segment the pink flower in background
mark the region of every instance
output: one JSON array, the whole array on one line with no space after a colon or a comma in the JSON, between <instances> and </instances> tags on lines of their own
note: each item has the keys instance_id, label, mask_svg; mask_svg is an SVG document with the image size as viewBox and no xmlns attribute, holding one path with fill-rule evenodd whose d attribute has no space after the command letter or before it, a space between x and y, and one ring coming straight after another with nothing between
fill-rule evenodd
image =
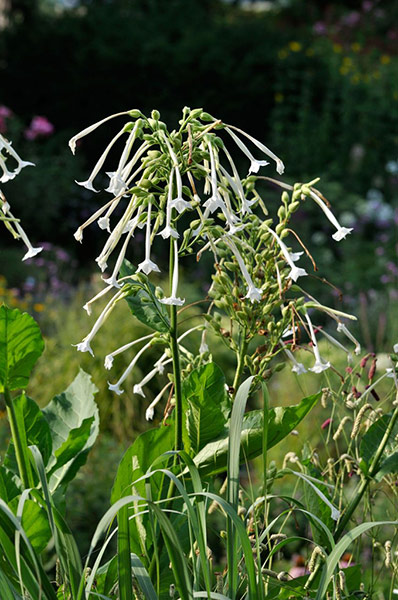
<instances>
[{"instance_id":1,"label":"pink flower in background","mask_svg":"<svg viewBox=\"0 0 398 600\"><path fill-rule=\"evenodd\" d=\"M13 112L7 107L3 105L0 105L0 118L6 119L7 118L11 117L13 114Z\"/></svg>"},{"instance_id":2,"label":"pink flower in background","mask_svg":"<svg viewBox=\"0 0 398 600\"><path fill-rule=\"evenodd\" d=\"M327 428L330 424L332 420L333 419L329 418L327 419L322 423L321 428L323 430Z\"/></svg>"},{"instance_id":3,"label":"pink flower in background","mask_svg":"<svg viewBox=\"0 0 398 600\"><path fill-rule=\"evenodd\" d=\"M28 129L26 129L24 133L25 137L29 140L34 140L39 137L47 137L51 135L54 131L54 127L52 123L45 117L41 116L35 116L32 121Z\"/></svg>"},{"instance_id":4,"label":"pink flower in background","mask_svg":"<svg viewBox=\"0 0 398 600\"><path fill-rule=\"evenodd\" d=\"M5 118L0 115L0 134L5 134L7 130L7 127Z\"/></svg>"}]
</instances>

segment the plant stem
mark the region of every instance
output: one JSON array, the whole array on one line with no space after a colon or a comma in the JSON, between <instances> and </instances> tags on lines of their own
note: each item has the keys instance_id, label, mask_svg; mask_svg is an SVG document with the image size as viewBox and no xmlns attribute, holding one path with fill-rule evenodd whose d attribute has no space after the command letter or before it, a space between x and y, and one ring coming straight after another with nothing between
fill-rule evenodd
<instances>
[{"instance_id":1,"label":"plant stem","mask_svg":"<svg viewBox=\"0 0 398 600\"><path fill-rule=\"evenodd\" d=\"M246 338L246 328L244 328L240 335L240 346L239 351L237 354L237 366L233 383L233 397L234 399L237 392L244 367L244 360L246 353L248 345Z\"/></svg>"},{"instance_id":2,"label":"plant stem","mask_svg":"<svg viewBox=\"0 0 398 600\"><path fill-rule=\"evenodd\" d=\"M29 466L26 461L26 455L24 454L21 436L19 430L14 405L9 391L6 387L4 390L4 395L11 432L12 438L14 444L16 459L21 480L25 489L33 486L32 485Z\"/></svg>"},{"instance_id":3,"label":"plant stem","mask_svg":"<svg viewBox=\"0 0 398 600\"><path fill-rule=\"evenodd\" d=\"M171 305L170 310L170 343L172 358L174 379L175 409L175 440L174 449L177 451L182 449L182 397L180 361L178 343L178 330L177 305ZM172 288L172 281L174 269L174 263L175 259L174 252L174 245L173 238L171 238L170 247L170 264L169 268L170 286L170 291Z\"/></svg>"},{"instance_id":4,"label":"plant stem","mask_svg":"<svg viewBox=\"0 0 398 600\"><path fill-rule=\"evenodd\" d=\"M335 540L337 541L343 532L352 515L360 502L373 477L377 472L380 460L392 431L398 418L398 405L394 411L381 441L372 461L367 474L362 480L359 485L343 515L340 521L337 529L334 535Z\"/></svg>"}]
</instances>

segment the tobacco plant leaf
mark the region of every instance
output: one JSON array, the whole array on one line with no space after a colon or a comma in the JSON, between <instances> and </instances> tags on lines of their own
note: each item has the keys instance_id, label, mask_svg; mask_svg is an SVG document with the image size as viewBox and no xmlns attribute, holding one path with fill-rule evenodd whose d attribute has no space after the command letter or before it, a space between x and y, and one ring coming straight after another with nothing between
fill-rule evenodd
<instances>
[{"instance_id":1,"label":"tobacco plant leaf","mask_svg":"<svg viewBox=\"0 0 398 600\"><path fill-rule=\"evenodd\" d=\"M61 484L66 485L76 474L78 470L86 461L88 453L95 441L99 432L99 419L98 408L94 400L94 396L98 390L87 373L81 370L77 376L64 392L54 397L52 401L43 409L43 413L49 425L52 438L53 452L47 466L47 471L50 475L49 486L52 492Z\"/></svg>"},{"instance_id":2,"label":"tobacco plant leaf","mask_svg":"<svg viewBox=\"0 0 398 600\"><path fill-rule=\"evenodd\" d=\"M321 391L303 399L299 404L285 407L270 408L268 415L268 431L267 448L270 449L283 439L294 429L313 407L321 396ZM240 440L240 463L254 458L260 455L262 451L263 415L263 410L254 410L245 414L243 422ZM195 456L194 462L203 475L213 475L226 470L227 460L229 428L225 427L225 432L219 439L209 443Z\"/></svg>"},{"instance_id":3,"label":"tobacco plant leaf","mask_svg":"<svg viewBox=\"0 0 398 600\"><path fill-rule=\"evenodd\" d=\"M33 500L27 499L24 504L22 516L22 526L34 550L39 554L45 549L50 539L52 534L48 518L45 511L35 502Z\"/></svg>"},{"instance_id":4,"label":"tobacco plant leaf","mask_svg":"<svg viewBox=\"0 0 398 600\"><path fill-rule=\"evenodd\" d=\"M225 385L225 377L220 368L214 363L209 363L192 371L184 381L182 390L184 410L186 414L186 433L188 437L190 449L196 455L206 444L219 437L224 429L229 409L229 405Z\"/></svg>"},{"instance_id":5,"label":"tobacco plant leaf","mask_svg":"<svg viewBox=\"0 0 398 600\"><path fill-rule=\"evenodd\" d=\"M18 309L11 309L4 305L0 306L0 392L4 392L4 389L13 390L26 388L32 368L43 351L44 344L39 327L32 317L28 313L23 313Z\"/></svg>"},{"instance_id":6,"label":"tobacco plant leaf","mask_svg":"<svg viewBox=\"0 0 398 600\"><path fill-rule=\"evenodd\" d=\"M130 295L125 298L132 313L137 319L152 329L162 333L166 333L170 330L170 326L168 314L166 307L155 298L155 286L148 280L146 284L149 288L151 292L150 294L144 289L142 283L135 282L131 289ZM135 268L129 261L125 259L120 270L120 277L125 277L135 273Z\"/></svg>"},{"instance_id":7,"label":"tobacco plant leaf","mask_svg":"<svg viewBox=\"0 0 398 600\"><path fill-rule=\"evenodd\" d=\"M360 445L360 453L361 459L360 468L366 475L377 451L391 419L391 413L384 415L373 424L363 436ZM394 459L389 460L390 456L394 454L398 449L398 445L395 438L398 434L398 423L396 423L391 432L379 464L377 471L383 468L384 473L380 479L386 474L390 472L394 472ZM389 463L385 464L388 459Z\"/></svg>"}]
</instances>

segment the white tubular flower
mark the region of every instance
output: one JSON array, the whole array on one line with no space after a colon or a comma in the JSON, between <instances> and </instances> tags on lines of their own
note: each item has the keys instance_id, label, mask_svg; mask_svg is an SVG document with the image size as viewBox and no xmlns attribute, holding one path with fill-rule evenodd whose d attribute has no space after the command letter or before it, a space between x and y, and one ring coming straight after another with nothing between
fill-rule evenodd
<instances>
[{"instance_id":1,"label":"white tubular flower","mask_svg":"<svg viewBox=\"0 0 398 600\"><path fill-rule=\"evenodd\" d=\"M359 355L361 351L361 346L359 342L358 341L349 330L342 322L338 322L337 329L337 331L342 333L355 345L355 349L354 351L355 355Z\"/></svg>"},{"instance_id":2,"label":"white tubular flower","mask_svg":"<svg viewBox=\"0 0 398 600\"><path fill-rule=\"evenodd\" d=\"M297 262L304 253L303 251L298 251L300 252L292 252L290 253L290 257L293 262Z\"/></svg>"},{"instance_id":3,"label":"white tubular flower","mask_svg":"<svg viewBox=\"0 0 398 600\"><path fill-rule=\"evenodd\" d=\"M282 341L280 343L284 351L288 357L289 359L293 364L291 371L297 374L298 375L303 374L307 372L307 370L302 363L298 362L295 358L292 352L287 348L285 346Z\"/></svg>"},{"instance_id":4,"label":"white tubular flower","mask_svg":"<svg viewBox=\"0 0 398 600\"><path fill-rule=\"evenodd\" d=\"M125 256L129 242L134 233L134 228L131 228L127 235L120 252L115 264L111 277L107 278L103 278L104 282L116 288L120 288L120 284L118 282L118 274L122 265L123 260Z\"/></svg>"},{"instance_id":5,"label":"white tubular flower","mask_svg":"<svg viewBox=\"0 0 398 600\"><path fill-rule=\"evenodd\" d=\"M149 201L147 209L146 235L145 252L145 260L138 265L137 272L142 271L148 276L152 271L160 272L159 267L150 259L151 239L151 204Z\"/></svg>"},{"instance_id":6,"label":"white tubular flower","mask_svg":"<svg viewBox=\"0 0 398 600\"><path fill-rule=\"evenodd\" d=\"M160 235L165 239L172 237L176 239L180 237L177 231L171 227L172 207L173 209L172 202L173 180L174 168L172 168L170 174L169 183L168 196L166 210L166 224L164 228L158 235Z\"/></svg>"},{"instance_id":7,"label":"white tubular flower","mask_svg":"<svg viewBox=\"0 0 398 600\"><path fill-rule=\"evenodd\" d=\"M224 241L227 246L231 249L236 258L240 268L243 276L247 284L248 288L247 295L244 297L249 299L252 303L260 301L262 297L262 291L260 288L256 288L250 276L242 257L233 241L229 239L225 239Z\"/></svg>"},{"instance_id":8,"label":"white tubular flower","mask_svg":"<svg viewBox=\"0 0 398 600\"><path fill-rule=\"evenodd\" d=\"M83 236L83 230L88 226L95 221L118 199L114 198L107 203L101 207L88 219L75 231L74 236L77 241L82 242Z\"/></svg>"},{"instance_id":9,"label":"white tubular flower","mask_svg":"<svg viewBox=\"0 0 398 600\"><path fill-rule=\"evenodd\" d=\"M148 149L150 148L150 145L146 140L137 150L133 156L123 169L121 175L123 180L125 180L128 186L140 170L144 169L142 165L137 169L131 177L130 176L132 169L135 165L139 159L144 153Z\"/></svg>"},{"instance_id":10,"label":"white tubular flower","mask_svg":"<svg viewBox=\"0 0 398 600\"><path fill-rule=\"evenodd\" d=\"M225 169L220 165L221 170L227 179L230 185L234 191L239 197L241 201L241 206L240 210L243 214L252 212L250 207L258 201L256 200L248 201L245 196L242 184L237 169L233 160L228 150L224 146L224 152L226 155L232 168L233 174L233 178L229 175Z\"/></svg>"},{"instance_id":11,"label":"white tubular flower","mask_svg":"<svg viewBox=\"0 0 398 600\"><path fill-rule=\"evenodd\" d=\"M306 311L305 316L309 327L311 340L313 345L313 349L315 357L315 363L313 367L308 370L318 374L327 369L331 366L329 362L323 362L320 356L316 338L313 327L312 323L307 312Z\"/></svg>"},{"instance_id":12,"label":"white tubular flower","mask_svg":"<svg viewBox=\"0 0 398 600\"><path fill-rule=\"evenodd\" d=\"M113 114L99 121L84 129L74 136L69 140L69 146L73 154L75 154L76 142L83 137L87 135L93 131L104 123L116 117L124 115L128 115L130 111L125 111Z\"/></svg>"},{"instance_id":13,"label":"white tubular flower","mask_svg":"<svg viewBox=\"0 0 398 600\"><path fill-rule=\"evenodd\" d=\"M173 272L172 285L171 296L160 299L159 302L168 305L172 305L181 306L185 303L185 299L180 299L182 298L177 297L178 287L178 278L179 274L178 259L178 248L177 241L174 241L174 265Z\"/></svg>"},{"instance_id":14,"label":"white tubular flower","mask_svg":"<svg viewBox=\"0 0 398 600\"><path fill-rule=\"evenodd\" d=\"M120 386L125 380L128 376L134 367L141 356L151 345L152 341L143 346L130 363L127 368L119 379L115 384L108 383L108 389L115 392L116 394L120 395L125 391L120 388Z\"/></svg>"},{"instance_id":15,"label":"white tubular flower","mask_svg":"<svg viewBox=\"0 0 398 600\"><path fill-rule=\"evenodd\" d=\"M322 210L328 219L337 230L332 236L333 240L339 241L345 238L354 228L350 228L342 227L339 223L335 216L322 199L316 193L309 189L309 193L310 195Z\"/></svg>"},{"instance_id":16,"label":"white tubular flower","mask_svg":"<svg viewBox=\"0 0 398 600\"><path fill-rule=\"evenodd\" d=\"M110 234L99 256L95 259L103 272L106 269L109 256L117 245L126 228L135 209L136 197L133 196L126 209L124 214ZM136 217L138 218L142 211L142 206L139 206ZM117 201L120 198L114 198L111 202ZM128 230L130 230L129 226Z\"/></svg>"},{"instance_id":17,"label":"white tubular flower","mask_svg":"<svg viewBox=\"0 0 398 600\"><path fill-rule=\"evenodd\" d=\"M5 183L15 178L16 177L16 173L8 170L5 162L0 153L0 166L3 172L3 174L0 180L1 183Z\"/></svg>"},{"instance_id":18,"label":"white tubular flower","mask_svg":"<svg viewBox=\"0 0 398 600\"><path fill-rule=\"evenodd\" d=\"M22 169L27 166L36 166L31 162L22 160L21 158L13 148L11 142L7 141L4 137L0 135L0 152L4 148L13 159L17 162L17 166L13 173L12 178L19 174ZM3 162L5 165L4 159Z\"/></svg>"},{"instance_id":19,"label":"white tubular flower","mask_svg":"<svg viewBox=\"0 0 398 600\"><path fill-rule=\"evenodd\" d=\"M172 360L171 358L167 360L154 367L139 383L134 385L133 392L134 393L145 397L145 392L144 394L143 388L150 380L158 374L162 374L164 370L165 365L169 364Z\"/></svg>"},{"instance_id":20,"label":"white tubular flower","mask_svg":"<svg viewBox=\"0 0 398 600\"><path fill-rule=\"evenodd\" d=\"M211 214L220 208L224 213L226 208L224 202L221 197L218 190L217 179L217 174L216 169L213 149L210 142L208 142L208 147L210 158L210 164L211 166L210 177L212 196L203 204L205 207Z\"/></svg>"},{"instance_id":21,"label":"white tubular flower","mask_svg":"<svg viewBox=\"0 0 398 600\"><path fill-rule=\"evenodd\" d=\"M145 417L147 421L152 420L154 416L154 409L157 404L161 399L164 393L172 384L172 382L168 382L164 387L159 393L148 407L145 414Z\"/></svg>"},{"instance_id":22,"label":"white tubular flower","mask_svg":"<svg viewBox=\"0 0 398 600\"><path fill-rule=\"evenodd\" d=\"M114 357L123 352L127 350L133 346L144 341L151 339L156 335L153 333L142 337L126 344L106 356L105 359L104 365L107 370L111 369L113 364Z\"/></svg>"},{"instance_id":23,"label":"white tubular flower","mask_svg":"<svg viewBox=\"0 0 398 600\"><path fill-rule=\"evenodd\" d=\"M234 140L243 153L248 157L251 163L249 169L249 173L257 173L261 166L265 166L269 165L269 162L264 160L262 161L255 159L245 144L234 134L232 130L227 127L226 126L226 130Z\"/></svg>"},{"instance_id":24,"label":"white tubular flower","mask_svg":"<svg viewBox=\"0 0 398 600\"><path fill-rule=\"evenodd\" d=\"M93 339L100 328L106 320L112 311L117 301L122 295L122 291L118 291L108 303L105 307L96 321L93 327L87 336L83 339L81 343L74 345L78 351L83 352L89 352L93 357L94 354L90 344Z\"/></svg>"},{"instance_id":25,"label":"white tubular flower","mask_svg":"<svg viewBox=\"0 0 398 600\"><path fill-rule=\"evenodd\" d=\"M86 188L94 192L98 193L99 191L94 188L93 183L94 180L103 165L108 154L112 147L116 142L125 132L124 126L113 138L104 151L101 155L93 169L88 179L85 181L80 182L76 181L77 184Z\"/></svg>"},{"instance_id":26,"label":"white tubular flower","mask_svg":"<svg viewBox=\"0 0 398 600\"><path fill-rule=\"evenodd\" d=\"M165 142L174 165L176 182L177 188L177 197L171 201L171 206L177 210L177 212L181 214L184 210L188 209L192 209L191 204L187 201L183 199L182 194L182 181L177 158L166 136L164 134L163 138Z\"/></svg>"},{"instance_id":27,"label":"white tubular flower","mask_svg":"<svg viewBox=\"0 0 398 600\"><path fill-rule=\"evenodd\" d=\"M277 157L270 149L253 137L242 130L233 126L229 126L233 129L237 131L243 135L251 141L255 145L265 154L271 158L276 162L276 169L279 175L283 175L285 167L282 160ZM235 140L238 146L246 153L242 146L246 147L236 135L232 136ZM266 161L255 161L255 163L259 163L259 167ZM231 129L227 127L226 129L228 133L232 134ZM253 172L257 172L259 169L254 166ZM250 152L247 155L249 156Z\"/></svg>"},{"instance_id":28,"label":"white tubular flower","mask_svg":"<svg viewBox=\"0 0 398 600\"><path fill-rule=\"evenodd\" d=\"M41 247L34 248L31 243L28 237L20 224L19 224L17 220L13 223L20 237L26 246L27 246L28 250L22 259L23 261L32 258L42 251L43 248ZM8 211L11 218L13 218L12 214Z\"/></svg>"},{"instance_id":29,"label":"white tubular flower","mask_svg":"<svg viewBox=\"0 0 398 600\"><path fill-rule=\"evenodd\" d=\"M288 277L295 281L301 276L307 276L308 274L305 269L301 268L295 266L294 261L286 246L279 236L272 229L267 226L267 229L272 235L278 243L285 259L291 268L291 270ZM297 254L299 253L294 253L294 257L297 261Z\"/></svg>"},{"instance_id":30,"label":"white tubular flower","mask_svg":"<svg viewBox=\"0 0 398 600\"><path fill-rule=\"evenodd\" d=\"M110 177L110 184L106 191L115 194L119 194L126 189L126 183L123 177L123 170L125 167L132 147L136 138L138 126L138 120L130 132L124 148L119 161L116 171L108 174Z\"/></svg>"}]
</instances>

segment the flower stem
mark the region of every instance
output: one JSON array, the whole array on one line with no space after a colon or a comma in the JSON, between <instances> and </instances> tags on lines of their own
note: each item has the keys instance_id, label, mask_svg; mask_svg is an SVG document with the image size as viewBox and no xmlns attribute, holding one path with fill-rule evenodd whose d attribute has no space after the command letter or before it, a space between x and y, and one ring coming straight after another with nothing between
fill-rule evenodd
<instances>
[{"instance_id":1,"label":"flower stem","mask_svg":"<svg viewBox=\"0 0 398 600\"><path fill-rule=\"evenodd\" d=\"M174 449L177 451L183 449L182 442L182 398L181 375L180 361L178 343L178 328L177 305L170 305L170 345L172 357L174 379L175 409L175 440ZM170 289L172 288L172 284L174 268L175 254L175 247L172 238L170 241L170 265L169 269L170 283Z\"/></svg>"},{"instance_id":2,"label":"flower stem","mask_svg":"<svg viewBox=\"0 0 398 600\"><path fill-rule=\"evenodd\" d=\"M353 513L359 504L373 477L377 472L380 460L393 429L398 418L398 407L396 407L389 422L382 439L370 465L368 472L359 485L344 513L340 521L337 529L334 535L335 540L337 541L343 532Z\"/></svg>"},{"instance_id":3,"label":"flower stem","mask_svg":"<svg viewBox=\"0 0 398 600\"><path fill-rule=\"evenodd\" d=\"M19 472L24 488L26 489L33 486L31 474L29 466L27 463L27 458L23 448L21 436L18 426L14 405L9 391L6 387L4 390L4 395L11 432L12 438L14 445L16 458Z\"/></svg>"}]
</instances>

